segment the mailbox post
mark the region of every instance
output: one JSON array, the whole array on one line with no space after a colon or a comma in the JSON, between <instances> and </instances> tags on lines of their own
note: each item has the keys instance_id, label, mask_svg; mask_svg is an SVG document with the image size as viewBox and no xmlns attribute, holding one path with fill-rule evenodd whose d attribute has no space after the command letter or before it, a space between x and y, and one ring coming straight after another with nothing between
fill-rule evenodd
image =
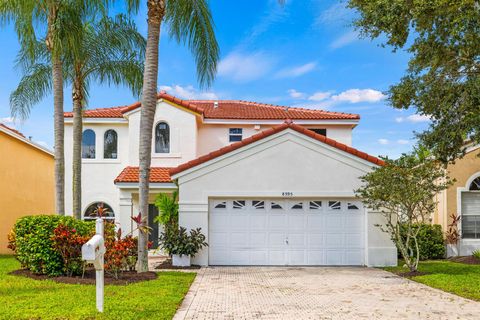
<instances>
[{"instance_id":1,"label":"mailbox post","mask_svg":"<svg viewBox=\"0 0 480 320\"><path fill-rule=\"evenodd\" d=\"M96 220L96 234L86 243L82 247L82 259L90 263L93 263L96 271L96 307L99 312L103 312L104 302L104 255L106 251L104 241L104 221L101 217Z\"/></svg>"}]
</instances>

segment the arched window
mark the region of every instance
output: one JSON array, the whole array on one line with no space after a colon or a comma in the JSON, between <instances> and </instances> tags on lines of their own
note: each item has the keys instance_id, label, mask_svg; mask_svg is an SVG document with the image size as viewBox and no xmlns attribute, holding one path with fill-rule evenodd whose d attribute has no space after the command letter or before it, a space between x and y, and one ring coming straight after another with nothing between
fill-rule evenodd
<instances>
[{"instance_id":1,"label":"arched window","mask_svg":"<svg viewBox=\"0 0 480 320\"><path fill-rule=\"evenodd\" d=\"M103 217L108 220L113 220L115 216L112 208L107 204L103 202L96 202L92 204L86 209L86 210L84 214L84 220L94 220L98 218L99 217Z\"/></svg>"},{"instance_id":2,"label":"arched window","mask_svg":"<svg viewBox=\"0 0 480 320\"><path fill-rule=\"evenodd\" d=\"M169 153L170 151L170 133L169 126L166 122L161 122L156 125L155 130L155 153Z\"/></svg>"},{"instance_id":3,"label":"arched window","mask_svg":"<svg viewBox=\"0 0 480 320\"><path fill-rule=\"evenodd\" d=\"M88 129L83 132L82 137L82 158L87 159L94 159L95 157L95 133L92 129Z\"/></svg>"},{"instance_id":4,"label":"arched window","mask_svg":"<svg viewBox=\"0 0 480 320\"><path fill-rule=\"evenodd\" d=\"M111 129L105 132L104 137L104 159L117 159L117 150L118 146L117 135L116 131L115 131Z\"/></svg>"},{"instance_id":5,"label":"arched window","mask_svg":"<svg viewBox=\"0 0 480 320\"><path fill-rule=\"evenodd\" d=\"M480 177L478 177L474 179L471 183L469 187L469 190L472 191L480 191Z\"/></svg>"}]
</instances>

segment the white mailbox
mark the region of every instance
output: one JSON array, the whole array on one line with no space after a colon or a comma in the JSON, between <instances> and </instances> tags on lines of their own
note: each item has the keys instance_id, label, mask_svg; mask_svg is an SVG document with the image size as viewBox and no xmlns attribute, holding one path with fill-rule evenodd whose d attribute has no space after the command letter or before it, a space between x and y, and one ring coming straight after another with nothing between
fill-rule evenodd
<instances>
[{"instance_id":1,"label":"white mailbox","mask_svg":"<svg viewBox=\"0 0 480 320\"><path fill-rule=\"evenodd\" d=\"M93 263L96 270L96 304L98 312L103 312L104 298L104 255L106 251L104 240L104 221L101 217L96 220L96 234L86 243L82 247L82 259L90 263Z\"/></svg>"}]
</instances>

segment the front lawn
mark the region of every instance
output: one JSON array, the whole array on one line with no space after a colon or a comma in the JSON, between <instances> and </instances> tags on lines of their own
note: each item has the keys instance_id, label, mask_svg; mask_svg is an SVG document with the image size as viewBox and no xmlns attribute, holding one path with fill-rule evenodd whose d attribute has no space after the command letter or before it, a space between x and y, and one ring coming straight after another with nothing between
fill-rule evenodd
<instances>
[{"instance_id":1,"label":"front lawn","mask_svg":"<svg viewBox=\"0 0 480 320\"><path fill-rule=\"evenodd\" d=\"M419 265L418 271L427 273L428 274L412 277L411 279L417 282L455 294L470 299L480 301L480 265L470 265L443 260L437 260L435 261L422 261ZM385 270L396 273L406 272L409 270L401 267L402 263L400 260L399 267L394 267L384 268Z\"/></svg>"},{"instance_id":2,"label":"front lawn","mask_svg":"<svg viewBox=\"0 0 480 320\"><path fill-rule=\"evenodd\" d=\"M8 273L19 268L19 264L12 256L0 256L0 319L171 319L182 301L195 277L195 273L171 272L160 272L157 279L123 286L105 286L105 309L103 314L97 313L95 306L95 285L79 285L63 284L48 280L41 281L12 275L8 275Z\"/></svg>"}]
</instances>

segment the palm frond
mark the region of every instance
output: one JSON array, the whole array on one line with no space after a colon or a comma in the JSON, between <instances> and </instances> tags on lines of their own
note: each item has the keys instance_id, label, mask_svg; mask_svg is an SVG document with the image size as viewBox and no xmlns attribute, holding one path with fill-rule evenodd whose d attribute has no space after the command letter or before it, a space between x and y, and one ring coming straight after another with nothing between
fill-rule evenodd
<instances>
[{"instance_id":1,"label":"palm frond","mask_svg":"<svg viewBox=\"0 0 480 320\"><path fill-rule=\"evenodd\" d=\"M214 31L214 25L211 13L206 0L178 0L174 1L168 1L165 14L165 20L169 25L169 32L171 36L179 42L187 44L193 55L196 63L198 80L201 87L209 87L213 82L216 75L217 65L219 58L219 48Z\"/></svg>"},{"instance_id":2,"label":"palm frond","mask_svg":"<svg viewBox=\"0 0 480 320\"><path fill-rule=\"evenodd\" d=\"M36 104L44 98L52 90L52 70L50 64L39 64L41 63L31 66L28 73L21 80L17 88L12 93L10 96L10 107L12 115L15 118L25 119L29 116L32 106Z\"/></svg>"}]
</instances>

